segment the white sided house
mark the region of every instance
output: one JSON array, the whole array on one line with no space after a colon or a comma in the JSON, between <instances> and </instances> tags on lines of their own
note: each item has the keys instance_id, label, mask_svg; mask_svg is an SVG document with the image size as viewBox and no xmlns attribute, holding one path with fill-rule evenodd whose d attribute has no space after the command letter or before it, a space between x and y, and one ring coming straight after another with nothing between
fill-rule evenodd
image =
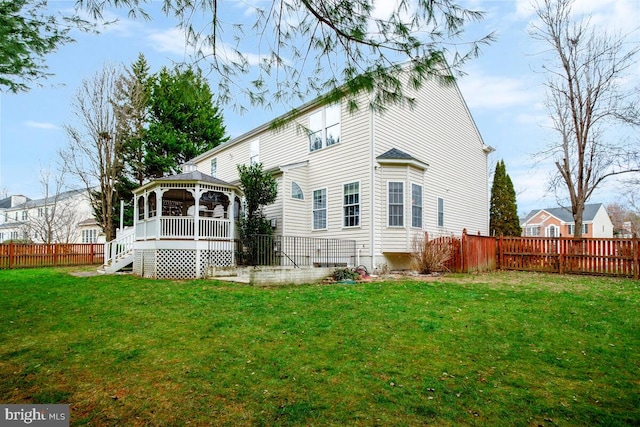
<instances>
[{"instance_id":1,"label":"white sided house","mask_svg":"<svg viewBox=\"0 0 640 427\"><path fill-rule=\"evenodd\" d=\"M0 201L0 243L8 241L24 241L38 243L97 243L100 232L100 228L93 218L93 211L89 198L88 189L61 192L39 199L34 200L21 196L14 196Z\"/></svg>"},{"instance_id":2,"label":"white sided house","mask_svg":"<svg viewBox=\"0 0 640 427\"><path fill-rule=\"evenodd\" d=\"M443 85L432 79L414 94L415 106L391 106L383 113L370 111L365 95L359 99L361 109L350 113L346 102L324 105L312 102L300 107L295 118L276 129L268 123L192 159L199 171L234 184L239 180L237 165L261 162L265 170L271 171L278 181L278 199L266 210L277 235L316 238L336 238L355 241L358 254L356 262L364 265L371 271L384 268L408 269L414 236L428 232L430 237L459 234L465 229L470 233L488 234L488 154L494 149L484 144L457 85Z\"/></svg>"},{"instance_id":3,"label":"white sided house","mask_svg":"<svg viewBox=\"0 0 640 427\"><path fill-rule=\"evenodd\" d=\"M308 103L295 110L295 115L285 115L275 120L286 124L275 127L268 122L191 160L192 166L182 174L154 181L136 190L135 234L130 245L135 253L134 273L151 277L171 277L171 265L188 262L189 268L176 276L203 277L204 267L234 265L236 261L229 242L236 237L234 223L241 205L238 165L259 163L278 180L278 198L265 210L276 236L316 239L338 239L354 243L353 256L343 261L349 266L364 265L370 271L409 268L414 239L428 233L429 238L463 232L488 234L489 217L488 156L494 150L484 143L457 86L453 84L441 84L433 78L412 93L414 106L391 105L383 112L370 110L366 94L359 97L359 110L350 113L347 101L324 105L318 101ZM283 256L294 261L297 249L291 249ZM189 251L188 258L182 258L176 250ZM223 205L224 212L213 213L218 205ZM322 244L312 249L320 252Z\"/></svg>"}]
</instances>

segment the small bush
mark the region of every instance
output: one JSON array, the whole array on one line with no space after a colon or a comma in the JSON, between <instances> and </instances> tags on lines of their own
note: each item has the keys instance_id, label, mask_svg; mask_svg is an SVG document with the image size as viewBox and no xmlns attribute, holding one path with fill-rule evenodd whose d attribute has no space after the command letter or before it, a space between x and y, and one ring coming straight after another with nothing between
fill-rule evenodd
<instances>
[{"instance_id":1,"label":"small bush","mask_svg":"<svg viewBox=\"0 0 640 427\"><path fill-rule=\"evenodd\" d=\"M349 268L337 268L333 273L333 279L337 281L348 280L357 280L361 278L361 275L357 272Z\"/></svg>"},{"instance_id":2,"label":"small bush","mask_svg":"<svg viewBox=\"0 0 640 427\"><path fill-rule=\"evenodd\" d=\"M413 238L412 268L422 274L429 274L435 272L443 272L448 271L447 262L450 258L453 250L452 241L453 237L446 237L430 240L428 238L428 233L425 232L423 236L417 235Z\"/></svg>"}]
</instances>

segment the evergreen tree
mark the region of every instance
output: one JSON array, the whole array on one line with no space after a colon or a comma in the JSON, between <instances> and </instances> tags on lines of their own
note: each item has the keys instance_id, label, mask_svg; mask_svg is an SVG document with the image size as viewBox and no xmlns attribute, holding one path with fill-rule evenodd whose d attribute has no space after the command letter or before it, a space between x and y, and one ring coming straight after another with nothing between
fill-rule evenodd
<instances>
[{"instance_id":1,"label":"evergreen tree","mask_svg":"<svg viewBox=\"0 0 640 427\"><path fill-rule=\"evenodd\" d=\"M144 153L145 177L150 178L157 178L170 174L179 172L179 166L192 158L224 142L228 139L220 110L213 102L213 96L208 84L201 74L189 68L185 70L177 68L171 71L165 67L150 79L148 106L148 125L144 139Z\"/></svg>"},{"instance_id":2,"label":"evergreen tree","mask_svg":"<svg viewBox=\"0 0 640 427\"><path fill-rule=\"evenodd\" d=\"M241 187L244 193L246 204L246 212L244 217L240 219L239 227L240 231L240 237L245 250L245 262L254 265L260 255L265 259L269 258L264 254L258 254L259 250L271 250L273 245L259 245L256 235L271 235L272 231L269 221L265 217L263 210L264 206L274 203L277 196L277 183L275 179L272 175L263 171L261 163L255 163L251 165L238 165Z\"/></svg>"},{"instance_id":3,"label":"evergreen tree","mask_svg":"<svg viewBox=\"0 0 640 427\"><path fill-rule=\"evenodd\" d=\"M516 196L512 181L506 171L506 167L504 161L500 160L496 165L491 192L490 207L490 234L497 236L521 236L521 227L517 212Z\"/></svg>"}]
</instances>

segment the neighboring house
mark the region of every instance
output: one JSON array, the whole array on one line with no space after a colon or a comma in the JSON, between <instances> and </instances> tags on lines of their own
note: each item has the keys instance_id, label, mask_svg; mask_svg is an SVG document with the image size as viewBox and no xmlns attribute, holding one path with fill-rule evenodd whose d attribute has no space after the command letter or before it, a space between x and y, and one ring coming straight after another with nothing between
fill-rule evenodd
<instances>
[{"instance_id":1,"label":"neighboring house","mask_svg":"<svg viewBox=\"0 0 640 427\"><path fill-rule=\"evenodd\" d=\"M0 210L0 242L11 240L24 240L39 243L90 243L96 241L99 232L99 228L93 219L93 211L90 204L87 190L71 190L36 200L30 200L23 196L21 202Z\"/></svg>"},{"instance_id":2,"label":"neighboring house","mask_svg":"<svg viewBox=\"0 0 640 427\"><path fill-rule=\"evenodd\" d=\"M22 204L26 202L30 199L22 195L13 195L0 200L0 243L9 240L16 240L23 237L20 233L20 231L11 226L6 226L4 225L14 221L14 217L17 222L16 214L12 211L11 214L7 214L7 210L10 210L14 207Z\"/></svg>"},{"instance_id":3,"label":"neighboring house","mask_svg":"<svg viewBox=\"0 0 640 427\"><path fill-rule=\"evenodd\" d=\"M569 208L561 208L551 208L532 210L521 223L524 236L551 237L572 237L574 233L575 222ZM582 236L586 237L609 238L613 238L613 225L604 205L601 202L596 204L586 204L583 214L583 223Z\"/></svg>"},{"instance_id":4,"label":"neighboring house","mask_svg":"<svg viewBox=\"0 0 640 427\"><path fill-rule=\"evenodd\" d=\"M275 235L347 239L356 241L359 262L370 269L407 269L414 238L428 232L429 237L455 234L460 235L465 228L469 233L488 234L489 213L488 156L494 149L485 145L456 84L446 85L432 79L411 94L415 100L415 106L390 105L384 113L369 110L367 95L359 96L359 110L351 113L346 101L323 106L317 101L308 103L295 110L295 117L282 116L275 121L287 120L286 124L275 128L268 122L193 159L199 172L234 185L240 184L237 165L259 162L277 178L278 196L275 203L267 207L266 214L273 224Z\"/></svg>"}]
</instances>

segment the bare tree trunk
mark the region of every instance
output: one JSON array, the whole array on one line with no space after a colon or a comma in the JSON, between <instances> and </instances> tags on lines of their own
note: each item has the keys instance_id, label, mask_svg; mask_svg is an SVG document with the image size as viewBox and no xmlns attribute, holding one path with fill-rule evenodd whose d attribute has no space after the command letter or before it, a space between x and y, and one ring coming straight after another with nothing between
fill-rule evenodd
<instances>
[{"instance_id":1,"label":"bare tree trunk","mask_svg":"<svg viewBox=\"0 0 640 427\"><path fill-rule=\"evenodd\" d=\"M76 125L65 125L70 142L68 147L60 153L64 163L68 165L70 171L82 181L91 195L91 203L97 215L97 220L104 232L107 240L114 239L114 226L112 215L116 180L122 168L117 125L112 102L116 84L121 77L121 71L113 66L106 65L90 80L84 80L82 85L71 104L77 121Z\"/></svg>"},{"instance_id":2,"label":"bare tree trunk","mask_svg":"<svg viewBox=\"0 0 640 427\"><path fill-rule=\"evenodd\" d=\"M632 103L630 97L637 92L621 86L623 79L637 61L639 46L630 47L622 36L611 36L605 30L591 25L588 19L576 19L571 11L573 0L542 0L537 5L537 14L541 24L532 27L531 35L551 48L552 58L542 68L548 75L546 86L547 92L547 105L559 142L553 144L545 153L553 158L559 175L550 184L555 191L564 190L571 204L571 210L575 222L574 237L582 238L583 208L597 187L606 179L615 175L640 171L636 156L629 155L638 149L620 143L617 135L606 134L605 129L613 120L619 119Z\"/></svg>"}]
</instances>

